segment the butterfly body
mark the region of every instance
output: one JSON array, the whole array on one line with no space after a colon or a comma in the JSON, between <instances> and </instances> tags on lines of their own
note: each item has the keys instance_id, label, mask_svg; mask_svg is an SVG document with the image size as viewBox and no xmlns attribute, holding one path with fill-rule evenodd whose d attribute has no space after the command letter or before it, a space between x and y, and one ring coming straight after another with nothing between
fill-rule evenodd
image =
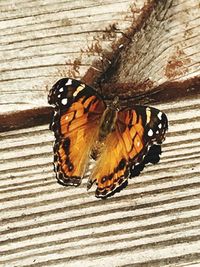
<instances>
[{"instance_id":1,"label":"butterfly body","mask_svg":"<svg viewBox=\"0 0 200 267\"><path fill-rule=\"evenodd\" d=\"M110 132L112 132L115 128L116 121L117 117L117 111L108 107L109 108L106 108L101 118L99 130L99 134L98 136L100 141L104 140Z\"/></svg>"},{"instance_id":2,"label":"butterfly body","mask_svg":"<svg viewBox=\"0 0 200 267\"><path fill-rule=\"evenodd\" d=\"M158 149L151 149L154 144L159 145L163 142L168 125L167 118L165 114L156 109L144 106L135 106L131 108L120 109L118 98L108 105L103 101L101 96L92 88L76 80L65 78L58 81L50 91L48 99L49 103L54 105L54 115L50 127L54 132L55 136L54 155L54 168L58 181L64 185L79 185L84 175L88 161L91 155L96 161L96 165L91 174L87 184L88 190L95 181L97 185L96 193L96 197L105 198L119 191L128 184L127 180L131 176L135 176L143 169L145 164L149 162L154 163L162 152Z\"/></svg>"}]
</instances>

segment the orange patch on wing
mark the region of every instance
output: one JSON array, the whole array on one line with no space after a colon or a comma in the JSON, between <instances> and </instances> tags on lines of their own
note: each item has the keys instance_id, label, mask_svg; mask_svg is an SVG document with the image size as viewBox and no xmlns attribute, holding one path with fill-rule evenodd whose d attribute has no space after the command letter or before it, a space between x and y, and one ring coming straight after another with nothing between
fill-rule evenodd
<instances>
[{"instance_id":1,"label":"orange patch on wing","mask_svg":"<svg viewBox=\"0 0 200 267\"><path fill-rule=\"evenodd\" d=\"M87 123L88 122L87 115L86 113L85 115L79 118L72 121L69 127L69 131L72 131L78 128L81 129L81 127Z\"/></svg>"},{"instance_id":2,"label":"orange patch on wing","mask_svg":"<svg viewBox=\"0 0 200 267\"><path fill-rule=\"evenodd\" d=\"M66 124L67 124L72 120L74 116L74 112L69 112L66 114L62 115L60 121L61 127Z\"/></svg>"},{"instance_id":3,"label":"orange patch on wing","mask_svg":"<svg viewBox=\"0 0 200 267\"><path fill-rule=\"evenodd\" d=\"M139 120L139 122L138 123L134 125L134 129L135 128L137 132L140 137L140 139L143 135L144 131L144 129L142 125L142 119L140 115Z\"/></svg>"},{"instance_id":4,"label":"orange patch on wing","mask_svg":"<svg viewBox=\"0 0 200 267\"><path fill-rule=\"evenodd\" d=\"M118 174L116 172L113 177L113 184L116 184L118 180Z\"/></svg>"},{"instance_id":5,"label":"orange patch on wing","mask_svg":"<svg viewBox=\"0 0 200 267\"><path fill-rule=\"evenodd\" d=\"M113 184L113 177L112 179L108 179L105 183L105 187L108 188Z\"/></svg>"},{"instance_id":6,"label":"orange patch on wing","mask_svg":"<svg viewBox=\"0 0 200 267\"><path fill-rule=\"evenodd\" d=\"M137 120L137 115L135 111L132 111L132 120L131 124L134 125L136 124Z\"/></svg>"},{"instance_id":7,"label":"orange patch on wing","mask_svg":"<svg viewBox=\"0 0 200 267\"><path fill-rule=\"evenodd\" d=\"M99 101L97 101L93 103L90 108L90 112L101 113L103 113L104 109L105 111L105 106L103 102Z\"/></svg>"},{"instance_id":8,"label":"orange patch on wing","mask_svg":"<svg viewBox=\"0 0 200 267\"><path fill-rule=\"evenodd\" d=\"M91 102L95 99L95 96L92 96L88 98L87 99L83 104L84 108L87 108Z\"/></svg>"},{"instance_id":9,"label":"orange patch on wing","mask_svg":"<svg viewBox=\"0 0 200 267\"><path fill-rule=\"evenodd\" d=\"M130 151L132 146L132 142L133 142L128 129L127 127L126 129L123 133L122 135L124 143L125 143L126 149L128 153Z\"/></svg>"},{"instance_id":10,"label":"orange patch on wing","mask_svg":"<svg viewBox=\"0 0 200 267\"><path fill-rule=\"evenodd\" d=\"M61 119L61 123L60 121L61 127L61 133L63 136L67 136L68 135L70 131L72 131L77 128L79 127L80 128L87 123L87 115L85 114L78 118L74 118L74 112L70 112L70 113L62 116Z\"/></svg>"},{"instance_id":11,"label":"orange patch on wing","mask_svg":"<svg viewBox=\"0 0 200 267\"><path fill-rule=\"evenodd\" d=\"M90 152L95 139L97 138L98 128L94 125L90 124L90 125L86 124L79 128L74 127L74 131L68 132L66 136L69 140L69 148L66 150L64 146L65 139L61 142L58 150L59 158L58 164L61 165L63 171L66 177L77 176L78 176L82 177L85 171L85 167L88 161L89 155ZM68 166L68 162L73 165L73 166L72 170L69 170ZM85 132L87 132L88 139L85 139ZM70 128L72 125L71 123Z\"/></svg>"},{"instance_id":12,"label":"orange patch on wing","mask_svg":"<svg viewBox=\"0 0 200 267\"><path fill-rule=\"evenodd\" d=\"M59 163L61 166L63 171L68 175L69 175L70 171L69 173L68 167L66 163L66 159L70 156L69 155L68 156L63 148L63 143L61 143L58 151L59 155Z\"/></svg>"},{"instance_id":13,"label":"orange patch on wing","mask_svg":"<svg viewBox=\"0 0 200 267\"><path fill-rule=\"evenodd\" d=\"M125 116L124 124L125 123L127 126L129 124L130 120L129 112L127 112Z\"/></svg>"},{"instance_id":14,"label":"orange patch on wing","mask_svg":"<svg viewBox=\"0 0 200 267\"><path fill-rule=\"evenodd\" d=\"M132 126L129 131L131 138L133 138L135 136L136 132L136 131L135 127Z\"/></svg>"},{"instance_id":15,"label":"orange patch on wing","mask_svg":"<svg viewBox=\"0 0 200 267\"><path fill-rule=\"evenodd\" d=\"M133 147L129 154L130 159L133 159L137 154L137 152L135 148Z\"/></svg>"},{"instance_id":16,"label":"orange patch on wing","mask_svg":"<svg viewBox=\"0 0 200 267\"><path fill-rule=\"evenodd\" d=\"M63 157L66 157L66 154L63 148L62 149L62 144L59 148L58 153L59 151L60 159L63 160Z\"/></svg>"},{"instance_id":17,"label":"orange patch on wing","mask_svg":"<svg viewBox=\"0 0 200 267\"><path fill-rule=\"evenodd\" d=\"M73 103L69 109L68 112L75 111L79 110L77 109L82 109L83 107L83 105L80 100L82 99L82 98L78 101Z\"/></svg>"},{"instance_id":18,"label":"orange patch on wing","mask_svg":"<svg viewBox=\"0 0 200 267\"><path fill-rule=\"evenodd\" d=\"M89 180L90 182L94 182L96 179L97 185L97 190L98 194L105 191L106 189L106 194L112 192L118 185L119 180L123 177L127 167L128 155L126 148L122 139L121 135L116 131L108 135L108 136L105 143L104 148L99 159L98 160L95 168L93 171ZM118 169L120 165L119 165L122 159L125 161L124 166L122 169ZM106 177L105 182L102 182L102 177Z\"/></svg>"},{"instance_id":19,"label":"orange patch on wing","mask_svg":"<svg viewBox=\"0 0 200 267\"><path fill-rule=\"evenodd\" d=\"M83 107L79 109L78 109L75 114L76 119L77 118L81 117L84 113L84 108Z\"/></svg>"}]
</instances>

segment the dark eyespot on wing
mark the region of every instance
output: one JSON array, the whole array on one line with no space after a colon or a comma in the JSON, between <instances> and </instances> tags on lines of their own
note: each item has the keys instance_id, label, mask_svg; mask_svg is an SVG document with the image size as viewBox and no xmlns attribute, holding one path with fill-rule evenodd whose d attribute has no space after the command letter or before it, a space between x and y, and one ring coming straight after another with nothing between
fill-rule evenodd
<instances>
[{"instance_id":1,"label":"dark eyespot on wing","mask_svg":"<svg viewBox=\"0 0 200 267\"><path fill-rule=\"evenodd\" d=\"M117 168L117 170L123 170L125 168L126 164L126 159L123 158L123 160L122 158Z\"/></svg>"}]
</instances>

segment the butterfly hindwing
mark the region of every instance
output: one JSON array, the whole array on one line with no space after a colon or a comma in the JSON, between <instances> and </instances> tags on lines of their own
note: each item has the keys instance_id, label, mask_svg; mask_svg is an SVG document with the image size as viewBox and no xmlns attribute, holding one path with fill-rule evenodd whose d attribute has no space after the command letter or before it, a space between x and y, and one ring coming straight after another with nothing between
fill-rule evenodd
<instances>
[{"instance_id":1,"label":"butterfly hindwing","mask_svg":"<svg viewBox=\"0 0 200 267\"><path fill-rule=\"evenodd\" d=\"M127 185L128 177L137 175L138 170L141 171L145 164L152 161L147 161L148 157L147 156L153 144L161 144L164 139L165 133L168 127L167 118L165 114L158 110L153 108L142 106L137 106L133 109L126 109L118 112L115 130L107 136L105 143L104 148L88 183L89 187L95 180L97 185L96 196L103 198L113 195L115 192L119 191Z\"/></svg>"},{"instance_id":2,"label":"butterfly hindwing","mask_svg":"<svg viewBox=\"0 0 200 267\"><path fill-rule=\"evenodd\" d=\"M84 174L85 170L93 144L98 135L99 121L104 110L105 106L103 102L96 92L90 87L76 80L70 79L61 79L54 85L49 94L49 103L55 105L54 116L50 126L55 135L54 156L54 167L58 181L64 185L79 185Z\"/></svg>"},{"instance_id":3,"label":"butterfly hindwing","mask_svg":"<svg viewBox=\"0 0 200 267\"><path fill-rule=\"evenodd\" d=\"M121 188L124 187L127 182L128 174L129 174L128 167L128 155L122 139L118 131L113 131L115 132L110 133L106 139L105 143L99 158L98 159L95 167L89 179L88 184L89 189L95 181L97 185L96 193L96 197L104 198L111 195L112 192L115 192Z\"/></svg>"}]
</instances>

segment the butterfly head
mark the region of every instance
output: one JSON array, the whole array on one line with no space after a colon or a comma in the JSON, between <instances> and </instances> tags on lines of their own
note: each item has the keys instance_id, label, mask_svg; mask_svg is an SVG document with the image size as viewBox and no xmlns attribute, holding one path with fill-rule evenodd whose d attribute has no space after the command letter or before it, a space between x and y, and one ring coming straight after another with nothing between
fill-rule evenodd
<instances>
[{"instance_id":1,"label":"butterfly head","mask_svg":"<svg viewBox=\"0 0 200 267\"><path fill-rule=\"evenodd\" d=\"M117 95L112 101L113 102L109 102L107 105L107 109L108 108L112 110L119 111L120 109L119 97Z\"/></svg>"}]
</instances>

